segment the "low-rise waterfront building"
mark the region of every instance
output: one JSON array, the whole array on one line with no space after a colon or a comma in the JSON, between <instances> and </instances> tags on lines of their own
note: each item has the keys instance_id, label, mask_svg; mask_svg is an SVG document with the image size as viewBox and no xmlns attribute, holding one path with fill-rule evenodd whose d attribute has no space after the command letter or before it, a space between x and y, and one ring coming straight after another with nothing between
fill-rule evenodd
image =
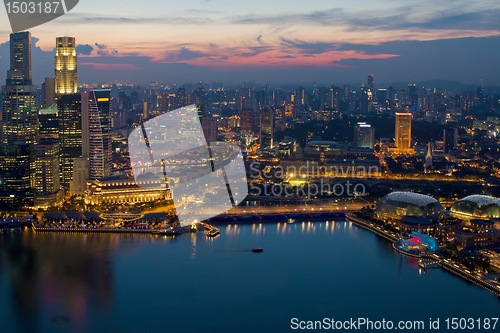
<instances>
[{"instance_id":1,"label":"low-rise waterfront building","mask_svg":"<svg viewBox=\"0 0 500 333\"><path fill-rule=\"evenodd\" d=\"M154 177L150 180L145 179L141 181L146 186L139 186L135 181L133 177L126 175L119 175L91 181L87 183L87 189L85 192L85 203L89 205L114 204L124 204L143 203L155 201L162 201L171 199L170 192L160 178Z\"/></svg>"}]
</instances>

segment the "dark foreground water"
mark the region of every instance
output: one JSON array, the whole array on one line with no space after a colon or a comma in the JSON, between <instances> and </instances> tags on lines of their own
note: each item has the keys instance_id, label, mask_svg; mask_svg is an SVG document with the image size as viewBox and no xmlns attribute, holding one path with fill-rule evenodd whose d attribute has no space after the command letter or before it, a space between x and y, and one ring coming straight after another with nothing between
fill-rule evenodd
<instances>
[{"instance_id":1,"label":"dark foreground water","mask_svg":"<svg viewBox=\"0 0 500 333\"><path fill-rule=\"evenodd\" d=\"M371 320L424 320L427 333L429 318L440 319L440 328L445 327L445 318L483 318L500 316L500 299L491 293L441 269L430 269L420 272L416 261L395 253L389 242L348 222L250 225L222 227L221 235L215 239L208 239L201 233L172 238L134 235L32 233L28 230L19 235L0 235L0 332L282 332L291 331L291 319L308 320L367 318ZM248 250L261 246L265 252L253 253ZM495 331L500 330L499 322ZM475 329L468 332L484 331Z\"/></svg>"}]
</instances>

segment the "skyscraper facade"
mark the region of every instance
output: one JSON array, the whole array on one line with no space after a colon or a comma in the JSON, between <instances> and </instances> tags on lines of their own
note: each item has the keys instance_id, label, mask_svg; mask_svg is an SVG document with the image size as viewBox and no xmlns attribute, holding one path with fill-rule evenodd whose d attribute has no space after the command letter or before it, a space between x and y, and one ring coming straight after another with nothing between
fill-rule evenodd
<instances>
[{"instance_id":1,"label":"skyscraper facade","mask_svg":"<svg viewBox=\"0 0 500 333\"><path fill-rule=\"evenodd\" d=\"M57 105L59 120L59 131L61 178L61 184L63 188L68 189L72 180L74 159L82 156L82 96L79 94L65 94L58 97Z\"/></svg>"},{"instance_id":2,"label":"skyscraper facade","mask_svg":"<svg viewBox=\"0 0 500 333\"><path fill-rule=\"evenodd\" d=\"M53 104L52 106L46 108L40 109L38 113L39 121L39 136L40 140L49 139L55 139L55 140L59 139L59 119L58 115L57 104Z\"/></svg>"},{"instance_id":3,"label":"skyscraper facade","mask_svg":"<svg viewBox=\"0 0 500 333\"><path fill-rule=\"evenodd\" d=\"M16 142L22 142L33 144L37 143L37 103L36 99L37 87L32 85L31 70L31 36L29 32L21 32L10 35L10 43L11 67L7 74L6 85L2 86L2 115L1 142L5 144L13 144Z\"/></svg>"},{"instance_id":4,"label":"skyscraper facade","mask_svg":"<svg viewBox=\"0 0 500 333\"><path fill-rule=\"evenodd\" d=\"M56 94L77 94L77 62L75 37L56 37L55 71L55 88Z\"/></svg>"},{"instance_id":5,"label":"skyscraper facade","mask_svg":"<svg viewBox=\"0 0 500 333\"><path fill-rule=\"evenodd\" d=\"M52 139L44 140L35 146L34 157L34 177L35 181L34 192L34 207L46 208L58 203L62 200L63 196L60 185L59 147L59 143Z\"/></svg>"},{"instance_id":6,"label":"skyscraper facade","mask_svg":"<svg viewBox=\"0 0 500 333\"><path fill-rule=\"evenodd\" d=\"M444 153L448 153L452 150L457 149L458 143L458 129L456 128L445 128L443 132L443 147Z\"/></svg>"},{"instance_id":7,"label":"skyscraper facade","mask_svg":"<svg viewBox=\"0 0 500 333\"><path fill-rule=\"evenodd\" d=\"M243 131L250 133L249 132L253 131L254 121L254 110L252 109L242 109L240 113L240 130Z\"/></svg>"},{"instance_id":8,"label":"skyscraper facade","mask_svg":"<svg viewBox=\"0 0 500 333\"><path fill-rule=\"evenodd\" d=\"M217 118L215 118L205 117L201 119L202 129L204 133L205 138L207 142L208 143L217 141L217 129L218 131L217 123Z\"/></svg>"},{"instance_id":9,"label":"skyscraper facade","mask_svg":"<svg viewBox=\"0 0 500 333\"><path fill-rule=\"evenodd\" d=\"M274 116L273 111L270 107L266 107L261 110L260 115L260 149L265 149L272 148L274 143L273 141L274 131Z\"/></svg>"},{"instance_id":10,"label":"skyscraper facade","mask_svg":"<svg viewBox=\"0 0 500 333\"><path fill-rule=\"evenodd\" d=\"M112 152L111 139L111 114L110 110L111 90L86 90L82 95L82 111L83 133L83 157L88 157L90 165L90 179L100 179L110 176L111 172L111 156Z\"/></svg>"},{"instance_id":11,"label":"skyscraper facade","mask_svg":"<svg viewBox=\"0 0 500 333\"><path fill-rule=\"evenodd\" d=\"M364 122L359 122L355 125L354 132L354 138L353 142L355 147L364 148L373 148L374 144L374 135L375 129L371 125Z\"/></svg>"},{"instance_id":12,"label":"skyscraper facade","mask_svg":"<svg viewBox=\"0 0 500 333\"><path fill-rule=\"evenodd\" d=\"M31 168L31 144L20 142L13 144L0 144L0 209L10 210L19 208L23 206L33 206L33 195L31 190L32 186L31 181L32 177Z\"/></svg>"},{"instance_id":13,"label":"skyscraper facade","mask_svg":"<svg viewBox=\"0 0 500 333\"><path fill-rule=\"evenodd\" d=\"M10 35L10 69L19 73L21 73L25 81L22 85L32 85L32 73L31 50L31 32L19 32Z\"/></svg>"},{"instance_id":14,"label":"skyscraper facade","mask_svg":"<svg viewBox=\"0 0 500 333\"><path fill-rule=\"evenodd\" d=\"M412 113L396 113L395 137L395 144L398 149L398 153L404 154L408 153L411 146L411 127Z\"/></svg>"}]
</instances>

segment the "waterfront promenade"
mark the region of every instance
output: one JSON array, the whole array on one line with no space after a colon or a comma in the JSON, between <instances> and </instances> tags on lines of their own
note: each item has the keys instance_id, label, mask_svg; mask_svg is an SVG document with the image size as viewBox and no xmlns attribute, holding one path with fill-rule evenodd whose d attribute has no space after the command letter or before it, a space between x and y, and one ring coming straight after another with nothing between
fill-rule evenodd
<instances>
[{"instance_id":1,"label":"waterfront promenade","mask_svg":"<svg viewBox=\"0 0 500 333\"><path fill-rule=\"evenodd\" d=\"M416 258L420 260L425 259L432 260L436 264L449 271L459 276L500 296L500 286L495 281L488 279L485 274L478 272L473 272L458 263L455 262L450 259L445 259L441 256L435 253L423 253L419 255L409 253L402 251L395 246L395 243L400 240L399 236L393 233L386 231L379 227L348 215L345 218L352 223L358 226L371 231L382 237L386 238L393 243L393 248L398 252L404 255Z\"/></svg>"}]
</instances>

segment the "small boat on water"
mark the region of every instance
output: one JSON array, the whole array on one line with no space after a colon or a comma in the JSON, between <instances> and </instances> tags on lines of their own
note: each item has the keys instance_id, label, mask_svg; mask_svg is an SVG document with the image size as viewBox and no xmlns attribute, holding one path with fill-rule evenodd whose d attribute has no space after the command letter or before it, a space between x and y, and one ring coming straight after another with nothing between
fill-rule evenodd
<instances>
[{"instance_id":1,"label":"small boat on water","mask_svg":"<svg viewBox=\"0 0 500 333\"><path fill-rule=\"evenodd\" d=\"M254 248L253 247L252 252L257 253L263 252L263 249L261 248Z\"/></svg>"}]
</instances>

